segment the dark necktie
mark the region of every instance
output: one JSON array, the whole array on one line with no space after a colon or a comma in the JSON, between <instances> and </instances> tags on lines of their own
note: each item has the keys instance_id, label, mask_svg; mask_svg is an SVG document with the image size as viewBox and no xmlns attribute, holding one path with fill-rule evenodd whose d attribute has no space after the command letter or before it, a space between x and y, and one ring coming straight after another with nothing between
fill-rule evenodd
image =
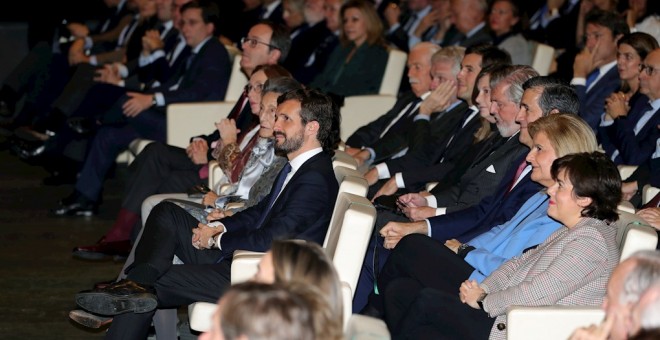
<instances>
[{"instance_id":1,"label":"dark necktie","mask_svg":"<svg viewBox=\"0 0 660 340\"><path fill-rule=\"evenodd\" d=\"M193 62L196 55L196 53L195 52L191 52L186 61L186 65L185 70L188 71Z\"/></svg>"},{"instance_id":2,"label":"dark necktie","mask_svg":"<svg viewBox=\"0 0 660 340\"><path fill-rule=\"evenodd\" d=\"M527 166L527 163L524 159L520 165L519 165L515 175L510 184L507 190L507 194L512 190L522 173L526 166Z\"/></svg>"},{"instance_id":3,"label":"dark necktie","mask_svg":"<svg viewBox=\"0 0 660 340\"><path fill-rule=\"evenodd\" d=\"M270 192L269 200L268 204L263 211L257 224L257 228L260 228L263 224L271 209L283 186L285 180L292 168L288 161L280 172Z\"/></svg>"},{"instance_id":4,"label":"dark necktie","mask_svg":"<svg viewBox=\"0 0 660 340\"><path fill-rule=\"evenodd\" d=\"M410 33L410 31L414 23L417 19L417 14L415 14L413 13L408 19L405 24L403 28L406 33Z\"/></svg>"},{"instance_id":5,"label":"dark necktie","mask_svg":"<svg viewBox=\"0 0 660 340\"><path fill-rule=\"evenodd\" d=\"M415 98L411 103L404 113L387 131L386 133L393 132L395 133L402 132L410 121L413 114L416 110L417 105L423 100L420 98Z\"/></svg>"},{"instance_id":6,"label":"dark necktie","mask_svg":"<svg viewBox=\"0 0 660 340\"><path fill-rule=\"evenodd\" d=\"M600 73L600 71L598 68L596 69L590 73L588 75L586 79L586 83L585 85L588 90L590 86L596 79L597 79Z\"/></svg>"}]
</instances>

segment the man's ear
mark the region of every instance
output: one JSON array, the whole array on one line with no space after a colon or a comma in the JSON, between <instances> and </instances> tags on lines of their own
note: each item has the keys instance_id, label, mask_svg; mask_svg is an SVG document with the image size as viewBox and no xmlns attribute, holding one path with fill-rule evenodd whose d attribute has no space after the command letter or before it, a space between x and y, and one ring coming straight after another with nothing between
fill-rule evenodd
<instances>
[{"instance_id":1,"label":"man's ear","mask_svg":"<svg viewBox=\"0 0 660 340\"><path fill-rule=\"evenodd\" d=\"M320 127L319 123L316 121L309 121L305 126L305 134L308 135L317 135Z\"/></svg>"},{"instance_id":2,"label":"man's ear","mask_svg":"<svg viewBox=\"0 0 660 340\"><path fill-rule=\"evenodd\" d=\"M558 110L558 109L554 108L550 110L549 114L557 114L561 112Z\"/></svg>"},{"instance_id":3,"label":"man's ear","mask_svg":"<svg viewBox=\"0 0 660 340\"><path fill-rule=\"evenodd\" d=\"M274 65L279 63L279 60L281 56L281 51L278 49L272 49L269 53L268 63Z\"/></svg>"}]
</instances>

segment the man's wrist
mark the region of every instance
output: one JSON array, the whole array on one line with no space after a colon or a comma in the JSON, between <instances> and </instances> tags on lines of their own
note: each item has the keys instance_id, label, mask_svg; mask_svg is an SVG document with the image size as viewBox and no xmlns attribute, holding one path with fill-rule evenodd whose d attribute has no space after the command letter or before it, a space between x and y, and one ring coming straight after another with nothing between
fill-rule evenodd
<instances>
[{"instance_id":1,"label":"man's wrist","mask_svg":"<svg viewBox=\"0 0 660 340\"><path fill-rule=\"evenodd\" d=\"M483 304L484 299L485 299L488 294L485 292L483 292L476 301L478 305L481 310L485 310Z\"/></svg>"}]
</instances>

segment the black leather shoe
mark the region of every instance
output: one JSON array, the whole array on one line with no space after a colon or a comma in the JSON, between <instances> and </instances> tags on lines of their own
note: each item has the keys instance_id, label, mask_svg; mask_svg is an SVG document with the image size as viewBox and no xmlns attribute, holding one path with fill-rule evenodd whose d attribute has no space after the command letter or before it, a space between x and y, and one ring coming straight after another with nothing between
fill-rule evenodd
<instances>
[{"instance_id":1,"label":"black leather shoe","mask_svg":"<svg viewBox=\"0 0 660 340\"><path fill-rule=\"evenodd\" d=\"M100 328L111 323L113 319L110 317L95 315L80 309L76 309L69 312L69 318L77 323L89 328Z\"/></svg>"},{"instance_id":2,"label":"black leather shoe","mask_svg":"<svg viewBox=\"0 0 660 340\"><path fill-rule=\"evenodd\" d=\"M96 203L87 199L81 194L76 191L68 197L61 200L59 207L52 210L52 213L57 216L90 216L98 214L98 208Z\"/></svg>"},{"instance_id":3,"label":"black leather shoe","mask_svg":"<svg viewBox=\"0 0 660 340\"><path fill-rule=\"evenodd\" d=\"M46 150L46 146L44 142L38 141L30 141L18 139L13 139L10 146L10 150L20 158L26 160L31 160L43 155Z\"/></svg>"},{"instance_id":4,"label":"black leather shoe","mask_svg":"<svg viewBox=\"0 0 660 340\"><path fill-rule=\"evenodd\" d=\"M76 295L76 303L84 309L92 313L106 316L117 315L131 312L136 313L144 313L152 311L157 308L157 300L152 288L143 286L131 280L123 279L102 289L81 292Z\"/></svg>"},{"instance_id":5,"label":"black leather shoe","mask_svg":"<svg viewBox=\"0 0 660 340\"><path fill-rule=\"evenodd\" d=\"M97 126L96 122L87 118L81 117L74 117L67 120L67 124L72 130L81 135L87 135L91 133L95 130Z\"/></svg>"}]
</instances>

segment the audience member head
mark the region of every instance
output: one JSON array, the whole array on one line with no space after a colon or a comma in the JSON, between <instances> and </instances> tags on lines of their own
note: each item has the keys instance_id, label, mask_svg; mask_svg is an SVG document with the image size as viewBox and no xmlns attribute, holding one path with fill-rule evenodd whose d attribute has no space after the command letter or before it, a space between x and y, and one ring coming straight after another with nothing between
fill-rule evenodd
<instances>
[{"instance_id":1,"label":"audience member head","mask_svg":"<svg viewBox=\"0 0 660 340\"><path fill-rule=\"evenodd\" d=\"M431 90L435 90L441 83L448 82L455 84L460 67L461 60L463 59L464 48L459 46L449 46L439 50L433 55L432 60L431 76L432 80L431 85ZM452 103L457 100L457 93L452 93L449 102Z\"/></svg>"},{"instance_id":2,"label":"audience member head","mask_svg":"<svg viewBox=\"0 0 660 340\"><path fill-rule=\"evenodd\" d=\"M340 135L336 125L339 114L339 109L329 96L315 89L303 89L295 91L287 92L278 98L278 105L276 119L274 127L274 135L276 139L276 149L286 153L290 160L302 153L318 147L322 147L324 151L332 154Z\"/></svg>"},{"instance_id":3,"label":"audience member head","mask_svg":"<svg viewBox=\"0 0 660 340\"><path fill-rule=\"evenodd\" d=\"M613 340L619 340L626 339L630 333L629 328L629 321L631 317L631 312L633 304L637 302L644 290L660 277L660 259L657 251L647 250L635 252L628 258L620 262L614 270L607 285L606 295L603 301L602 307L609 319L613 319L613 323L609 338Z\"/></svg>"},{"instance_id":4,"label":"audience member head","mask_svg":"<svg viewBox=\"0 0 660 340\"><path fill-rule=\"evenodd\" d=\"M421 42L412 47L408 55L407 66L407 76L413 93L418 97L427 92L431 89L432 78L431 74L432 64L432 57L440 48L439 46L428 42Z\"/></svg>"},{"instance_id":5,"label":"audience member head","mask_svg":"<svg viewBox=\"0 0 660 340\"><path fill-rule=\"evenodd\" d=\"M251 27L246 37L241 39L242 56L240 64L244 72L250 76L256 66L264 64L276 64L286 59L291 45L291 40L285 26L269 21L262 21Z\"/></svg>"},{"instance_id":6,"label":"audience member head","mask_svg":"<svg viewBox=\"0 0 660 340\"><path fill-rule=\"evenodd\" d=\"M488 20L490 30L497 36L502 36L510 32L517 30L516 27L520 21L520 17L518 5L516 4L514 0L496 0L492 3Z\"/></svg>"},{"instance_id":7,"label":"audience member head","mask_svg":"<svg viewBox=\"0 0 660 340\"><path fill-rule=\"evenodd\" d=\"M492 133L491 125L496 123L494 116L490 114L491 98L490 75L491 73L499 68L507 67L507 65L499 64L493 64L482 69L479 73L476 78L475 84L472 95L472 101L478 108L480 116L480 127L475 133L473 143L477 143L487 138Z\"/></svg>"},{"instance_id":8,"label":"audience member head","mask_svg":"<svg viewBox=\"0 0 660 340\"><path fill-rule=\"evenodd\" d=\"M618 169L605 153L598 151L588 153L574 153L563 156L554 161L551 170L552 177L555 182L548 190L551 199L547 215L561 222L568 227L574 226L583 217L588 217L606 221L610 223L618 220L617 206L621 199L621 181Z\"/></svg>"},{"instance_id":9,"label":"audience member head","mask_svg":"<svg viewBox=\"0 0 660 340\"><path fill-rule=\"evenodd\" d=\"M652 101L660 98L660 49L655 49L648 54L644 60L644 63L639 67L642 68L639 77L640 85L639 92L647 96Z\"/></svg>"},{"instance_id":10,"label":"audience member head","mask_svg":"<svg viewBox=\"0 0 660 340\"><path fill-rule=\"evenodd\" d=\"M636 335L646 330L660 329L660 279L656 279L644 292L639 299L639 300L633 307L631 313L629 335Z\"/></svg>"},{"instance_id":11,"label":"audience member head","mask_svg":"<svg viewBox=\"0 0 660 340\"><path fill-rule=\"evenodd\" d=\"M520 125L520 134L519 139L521 143L531 147L532 139L528 131L528 125L539 118L556 113L568 113L577 114L579 109L579 100L574 88L566 84L557 78L545 76L539 76L528 79L523 85L523 93L520 104L520 110L515 118Z\"/></svg>"},{"instance_id":12,"label":"audience member head","mask_svg":"<svg viewBox=\"0 0 660 340\"><path fill-rule=\"evenodd\" d=\"M345 46L352 44L359 46L365 43L370 45L379 44L383 44L383 25L374 7L370 2L363 0L348 0L342 7L340 13L342 21L340 32L340 42Z\"/></svg>"},{"instance_id":13,"label":"audience member head","mask_svg":"<svg viewBox=\"0 0 660 340\"><path fill-rule=\"evenodd\" d=\"M193 48L197 46L208 38L214 35L219 18L219 11L215 3L207 2L202 3L197 1L191 1L181 7L181 30L186 39L186 43Z\"/></svg>"},{"instance_id":14,"label":"audience member head","mask_svg":"<svg viewBox=\"0 0 660 340\"><path fill-rule=\"evenodd\" d=\"M519 131L520 127L515 119L520 109L520 102L523 92L522 85L529 79L539 75L532 67L524 65L512 65L507 67L496 70L490 74L491 98L491 102L490 114L494 116L499 133L503 137L510 137L514 135Z\"/></svg>"},{"instance_id":15,"label":"audience member head","mask_svg":"<svg viewBox=\"0 0 660 340\"><path fill-rule=\"evenodd\" d=\"M469 32L478 25L484 22L488 9L488 5L486 0L451 0L451 7L450 11L451 21L454 26L460 33L465 34Z\"/></svg>"},{"instance_id":16,"label":"audience member head","mask_svg":"<svg viewBox=\"0 0 660 340\"><path fill-rule=\"evenodd\" d=\"M172 14L173 26L173 27L180 31L182 22L181 21L181 9L184 5L193 0L174 0L172 11L173 10Z\"/></svg>"},{"instance_id":17,"label":"audience member head","mask_svg":"<svg viewBox=\"0 0 660 340\"><path fill-rule=\"evenodd\" d=\"M305 22L304 13L303 15L304 4L305 0L283 0L282 2L283 10L282 17L287 27L291 30L295 30Z\"/></svg>"},{"instance_id":18,"label":"audience member head","mask_svg":"<svg viewBox=\"0 0 660 340\"><path fill-rule=\"evenodd\" d=\"M282 94L291 91L297 90L302 88L302 85L290 76L279 76L277 77L269 77L263 85L262 95L259 112L260 124L259 136L263 138L273 138L273 128L277 106L277 98Z\"/></svg>"},{"instance_id":19,"label":"audience member head","mask_svg":"<svg viewBox=\"0 0 660 340\"><path fill-rule=\"evenodd\" d=\"M617 66L620 77L623 83L623 91L627 92L631 90L630 85L635 83L635 91L638 87L638 82L640 71L639 66L650 52L659 47L658 43L654 37L646 33L640 32L635 32L623 36L617 43Z\"/></svg>"},{"instance_id":20,"label":"audience member head","mask_svg":"<svg viewBox=\"0 0 660 340\"><path fill-rule=\"evenodd\" d=\"M340 31L342 19L340 15L341 8L345 1L346 0L326 0L324 6L324 16L326 21L326 25L328 29L332 32L338 33Z\"/></svg>"},{"instance_id":21,"label":"audience member head","mask_svg":"<svg viewBox=\"0 0 660 340\"><path fill-rule=\"evenodd\" d=\"M465 50L464 57L461 63L461 68L457 77L457 89L458 97L472 104L471 97L475 83L476 77L483 68L496 63L500 63L511 64L510 56L505 52L490 44L482 44L470 47Z\"/></svg>"},{"instance_id":22,"label":"audience member head","mask_svg":"<svg viewBox=\"0 0 660 340\"><path fill-rule=\"evenodd\" d=\"M305 0L304 3L303 13L304 15L305 21L310 27L324 20L325 14L324 6L325 2L324 0Z\"/></svg>"},{"instance_id":23,"label":"audience member head","mask_svg":"<svg viewBox=\"0 0 660 340\"><path fill-rule=\"evenodd\" d=\"M340 282L331 260L322 248L315 243L299 240L286 240L284 241L274 241L270 251L260 260L259 269L253 280L268 283L297 282L316 287L326 299L339 325L334 324L329 325L330 329L338 328L341 333L342 311L342 294Z\"/></svg>"},{"instance_id":24,"label":"audience member head","mask_svg":"<svg viewBox=\"0 0 660 340\"><path fill-rule=\"evenodd\" d=\"M159 22L164 23L173 20L174 10L174 0L159 0L161 1L156 1L157 15Z\"/></svg>"},{"instance_id":25,"label":"audience member head","mask_svg":"<svg viewBox=\"0 0 660 340\"><path fill-rule=\"evenodd\" d=\"M426 7L430 4L430 0L408 0L407 3L408 10L412 12L416 12L420 11Z\"/></svg>"},{"instance_id":26,"label":"audience member head","mask_svg":"<svg viewBox=\"0 0 660 340\"><path fill-rule=\"evenodd\" d=\"M593 53L594 66L599 67L616 59L617 45L617 41L625 34L629 33L629 29L623 18L616 13L594 9L588 13L585 19L585 45L588 50ZM598 44L598 50L594 49Z\"/></svg>"},{"instance_id":27,"label":"audience member head","mask_svg":"<svg viewBox=\"0 0 660 340\"><path fill-rule=\"evenodd\" d=\"M266 64L257 66L250 77L249 81L245 88L251 108L252 113L256 115L260 112L261 98L263 92L262 90L266 81L271 78L280 77L292 77L289 71L287 71L284 67L277 65L268 65Z\"/></svg>"},{"instance_id":28,"label":"audience member head","mask_svg":"<svg viewBox=\"0 0 660 340\"><path fill-rule=\"evenodd\" d=\"M533 141L533 145L526 159L532 168L531 175L532 180L546 187L548 187L554 183L551 172L552 163L556 159L571 153L588 152L592 152L598 150L598 145L593 131L586 122L576 115L570 114L564 114L560 115L551 115L540 118L529 125L528 129Z\"/></svg>"},{"instance_id":29,"label":"audience member head","mask_svg":"<svg viewBox=\"0 0 660 340\"><path fill-rule=\"evenodd\" d=\"M202 340L276 339L291 339L308 340L315 339L314 320L314 313L306 296L299 294L297 290L310 289L314 288L291 287L285 284L269 284L254 282L245 282L231 286L219 301L218 308L214 314L211 331L200 336Z\"/></svg>"}]
</instances>

